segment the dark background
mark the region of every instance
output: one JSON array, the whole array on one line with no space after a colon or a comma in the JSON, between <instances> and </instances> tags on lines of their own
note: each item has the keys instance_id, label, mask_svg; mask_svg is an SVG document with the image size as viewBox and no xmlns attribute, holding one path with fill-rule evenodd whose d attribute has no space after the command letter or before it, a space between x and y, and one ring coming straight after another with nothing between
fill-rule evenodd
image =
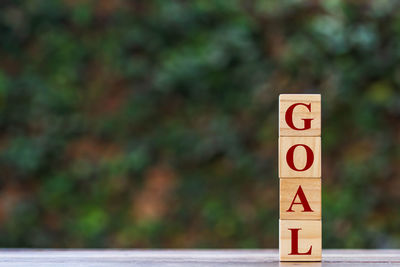
<instances>
[{"instance_id":1,"label":"dark background","mask_svg":"<svg viewBox=\"0 0 400 267\"><path fill-rule=\"evenodd\" d=\"M323 109L322 145L323 150L323 247L328 248L400 248L400 11L398 1L382 0L377 1L311 0L207 1L39 0L21 1L2 0L0 8L0 247L38 247L253 248L278 247L278 176L277 172L278 98L279 93L322 93Z\"/></svg>"}]
</instances>

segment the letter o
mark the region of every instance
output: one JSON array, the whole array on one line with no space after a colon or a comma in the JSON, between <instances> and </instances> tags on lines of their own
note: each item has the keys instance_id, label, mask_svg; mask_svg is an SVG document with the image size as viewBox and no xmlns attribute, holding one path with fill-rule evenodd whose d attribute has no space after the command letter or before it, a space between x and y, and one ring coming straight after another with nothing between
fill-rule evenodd
<instances>
[{"instance_id":1,"label":"letter o","mask_svg":"<svg viewBox=\"0 0 400 267\"><path fill-rule=\"evenodd\" d=\"M290 168L296 171L305 171L309 169L312 165L314 161L314 155L312 149L308 146L304 144L297 144L289 148L286 155L286 161L287 163ZM294 163L294 152L296 148L296 147L301 146L305 148L306 152L306 156L307 158L305 167L302 169L297 169Z\"/></svg>"}]
</instances>

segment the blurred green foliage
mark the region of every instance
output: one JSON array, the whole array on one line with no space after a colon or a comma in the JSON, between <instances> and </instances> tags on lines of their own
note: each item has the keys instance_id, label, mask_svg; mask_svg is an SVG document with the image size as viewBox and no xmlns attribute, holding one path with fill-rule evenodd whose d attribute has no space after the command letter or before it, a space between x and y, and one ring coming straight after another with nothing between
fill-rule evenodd
<instances>
[{"instance_id":1,"label":"blurred green foliage","mask_svg":"<svg viewBox=\"0 0 400 267\"><path fill-rule=\"evenodd\" d=\"M279 93L323 93L323 247L363 248L400 246L400 11L398 1L291 0L221 1L105 0L3 0L0 7L0 247L186 247L235 248L278 247L277 105Z\"/></svg>"}]
</instances>

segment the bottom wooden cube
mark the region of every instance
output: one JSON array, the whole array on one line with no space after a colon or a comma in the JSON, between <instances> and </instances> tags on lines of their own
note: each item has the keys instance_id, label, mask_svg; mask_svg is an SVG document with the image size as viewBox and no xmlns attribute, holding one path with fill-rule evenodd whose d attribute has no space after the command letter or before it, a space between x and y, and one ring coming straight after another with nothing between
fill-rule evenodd
<instances>
[{"instance_id":1,"label":"bottom wooden cube","mask_svg":"<svg viewBox=\"0 0 400 267\"><path fill-rule=\"evenodd\" d=\"M280 261L321 261L322 255L322 225L321 220L279 220L279 249Z\"/></svg>"}]
</instances>

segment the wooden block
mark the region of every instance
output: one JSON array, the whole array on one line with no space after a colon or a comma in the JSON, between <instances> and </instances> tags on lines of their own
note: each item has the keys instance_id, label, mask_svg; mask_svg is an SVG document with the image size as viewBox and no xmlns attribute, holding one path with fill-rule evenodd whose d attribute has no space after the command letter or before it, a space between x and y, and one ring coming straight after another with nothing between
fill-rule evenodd
<instances>
[{"instance_id":1,"label":"wooden block","mask_svg":"<svg viewBox=\"0 0 400 267\"><path fill-rule=\"evenodd\" d=\"M280 179L280 219L301 220L321 220L321 179L295 178L290 178L288 179Z\"/></svg>"},{"instance_id":2,"label":"wooden block","mask_svg":"<svg viewBox=\"0 0 400 267\"><path fill-rule=\"evenodd\" d=\"M279 97L279 136L321 136L321 94L281 94Z\"/></svg>"},{"instance_id":3,"label":"wooden block","mask_svg":"<svg viewBox=\"0 0 400 267\"><path fill-rule=\"evenodd\" d=\"M280 261L321 261L322 255L322 243L321 220L279 220L279 247Z\"/></svg>"},{"instance_id":4,"label":"wooden block","mask_svg":"<svg viewBox=\"0 0 400 267\"><path fill-rule=\"evenodd\" d=\"M300 178L304 177L309 178L321 178L321 137L279 137L279 149L278 153L279 167L279 178Z\"/></svg>"}]
</instances>

